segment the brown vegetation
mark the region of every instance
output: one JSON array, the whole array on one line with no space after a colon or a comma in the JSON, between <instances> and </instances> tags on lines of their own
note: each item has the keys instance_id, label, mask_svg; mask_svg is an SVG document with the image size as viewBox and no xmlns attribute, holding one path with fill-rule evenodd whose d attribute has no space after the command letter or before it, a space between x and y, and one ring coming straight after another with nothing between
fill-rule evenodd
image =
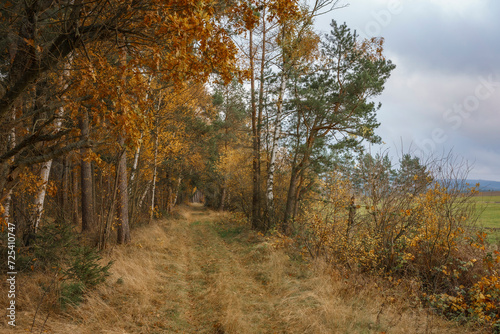
<instances>
[{"instance_id":1,"label":"brown vegetation","mask_svg":"<svg viewBox=\"0 0 500 334\"><path fill-rule=\"evenodd\" d=\"M346 25L332 21L330 35L321 35L313 29L314 17L337 7L339 0L316 0L305 6L294 0L258 0L227 2L188 0L80 0L6 2L0 6L0 256L16 275L16 331L67 333L151 333L160 332L205 333L251 333L460 332L464 330L428 313L429 306L449 317L500 327L500 253L487 250L484 234L470 235L474 211L463 191L434 181L456 179L432 176L418 158L405 154L398 171L391 168L391 159L363 155L356 161L352 154L363 151L363 142L379 143L376 100L395 66L383 55L383 38L362 39ZM181 208L178 219L153 219L175 215L176 207L196 198L209 208L234 212L230 217L194 206ZM0 292L7 295L5 279Z\"/></svg>"},{"instance_id":2,"label":"brown vegetation","mask_svg":"<svg viewBox=\"0 0 500 334\"><path fill-rule=\"evenodd\" d=\"M64 311L52 310L45 324L49 309L46 302L40 309L32 332L65 333L462 333L474 331L444 320L426 309L412 290L416 288L410 282L395 284L365 275L353 275L347 272L333 271L318 259L315 263L304 262L299 255L278 246L274 239L266 238L250 230L244 221L195 207L181 209L179 219L162 220L135 230L135 240L130 244L108 250L104 260L111 259L115 261L106 283L88 294L82 306ZM19 275L18 324L15 330L7 329L4 321L0 333L26 332L30 330L35 313L43 294L39 284L48 279L37 273ZM5 284L0 294L5 295Z\"/></svg>"}]
</instances>

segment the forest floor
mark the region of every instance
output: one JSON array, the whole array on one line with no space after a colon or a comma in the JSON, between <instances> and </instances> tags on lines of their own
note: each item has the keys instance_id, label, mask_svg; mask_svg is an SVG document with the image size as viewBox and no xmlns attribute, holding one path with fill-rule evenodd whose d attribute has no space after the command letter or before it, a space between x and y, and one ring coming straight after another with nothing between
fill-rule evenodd
<instances>
[{"instance_id":1,"label":"forest floor","mask_svg":"<svg viewBox=\"0 0 500 334\"><path fill-rule=\"evenodd\" d=\"M91 292L80 306L63 311L52 311L47 319L48 310L41 308L31 329L37 305L42 294L33 292L23 296L23 291L36 291L36 276L21 278L17 325L14 331L6 326L6 322L0 325L0 333L30 332L39 333L211 333L215 334L230 333L433 333L473 333L473 331L438 317L422 307L411 293L405 294L410 288L389 288L374 279L360 276L348 278L346 274L335 273L319 262L311 263L282 249L277 249L270 240L229 219L229 216L210 211L198 206L182 207L177 218L160 220L133 230L133 243L125 246L114 247L105 254L105 260L113 259L112 274L102 286Z\"/></svg>"}]
</instances>

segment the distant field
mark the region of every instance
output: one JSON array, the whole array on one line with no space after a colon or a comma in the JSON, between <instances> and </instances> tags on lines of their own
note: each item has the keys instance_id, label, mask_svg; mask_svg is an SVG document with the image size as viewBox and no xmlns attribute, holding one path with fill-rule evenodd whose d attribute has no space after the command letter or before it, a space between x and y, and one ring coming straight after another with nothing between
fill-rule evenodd
<instances>
[{"instance_id":1,"label":"distant field","mask_svg":"<svg viewBox=\"0 0 500 334\"><path fill-rule=\"evenodd\" d=\"M475 198L478 204L478 209L483 211L482 212L478 222L480 226L485 227L489 235L489 240L492 242L500 243L500 191L491 192L483 192L478 194Z\"/></svg>"},{"instance_id":2,"label":"distant field","mask_svg":"<svg viewBox=\"0 0 500 334\"><path fill-rule=\"evenodd\" d=\"M500 196L500 191L488 191L486 192L479 192L477 196L478 197L491 197Z\"/></svg>"}]
</instances>

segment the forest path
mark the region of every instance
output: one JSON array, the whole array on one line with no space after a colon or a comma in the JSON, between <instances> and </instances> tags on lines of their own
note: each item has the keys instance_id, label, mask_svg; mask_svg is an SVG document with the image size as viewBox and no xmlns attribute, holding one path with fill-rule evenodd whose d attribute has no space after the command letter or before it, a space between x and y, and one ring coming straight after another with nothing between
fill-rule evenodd
<instances>
[{"instance_id":1,"label":"forest path","mask_svg":"<svg viewBox=\"0 0 500 334\"><path fill-rule=\"evenodd\" d=\"M464 333L464 329L404 303L392 303L379 286L362 277L347 279L324 270L320 262L312 265L291 252L275 249L272 241L252 231L241 222L227 214L217 213L196 205L180 207L175 218L163 219L134 229L132 243L107 250L104 261L113 260L112 274L102 286L88 294L84 303L65 312L51 312L48 322L44 323L47 312L43 309L39 313L33 333L64 333L101 334L146 333L150 334L177 333L233 334L274 333ZM14 332L28 332L35 316L33 311L20 309L18 325ZM0 333L13 333L12 328L5 332L0 327Z\"/></svg>"},{"instance_id":2,"label":"forest path","mask_svg":"<svg viewBox=\"0 0 500 334\"><path fill-rule=\"evenodd\" d=\"M171 221L165 228L167 234L178 235L177 239L184 241L173 244L177 249L173 252L181 255L177 258L182 264L177 272L178 280L184 282L184 291L180 295L189 297L181 299L185 302L180 315L180 323L188 325L178 329L183 332L200 333L263 333L284 332L285 324L277 311L276 305L282 300L278 295L272 296L269 285L270 279L261 267L264 259L270 253L265 246L259 245L258 236L243 235L243 227L224 228L220 215L216 213L197 206L192 206L180 211L182 219ZM169 329L176 330L175 325Z\"/></svg>"}]
</instances>

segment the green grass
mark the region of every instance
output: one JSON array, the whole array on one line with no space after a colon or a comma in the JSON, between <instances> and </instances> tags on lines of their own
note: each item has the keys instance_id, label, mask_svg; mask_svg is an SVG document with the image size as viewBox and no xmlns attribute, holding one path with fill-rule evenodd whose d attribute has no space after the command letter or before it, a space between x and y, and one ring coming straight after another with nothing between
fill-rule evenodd
<instances>
[{"instance_id":1,"label":"green grass","mask_svg":"<svg viewBox=\"0 0 500 334\"><path fill-rule=\"evenodd\" d=\"M220 237L224 239L228 242L232 242L235 237L239 235L243 232L244 228L243 226L237 226L233 227L228 227L224 228L219 226L216 230Z\"/></svg>"},{"instance_id":2,"label":"green grass","mask_svg":"<svg viewBox=\"0 0 500 334\"><path fill-rule=\"evenodd\" d=\"M479 226L486 228L489 235L489 240L492 242L500 242L500 196L476 196L474 198L478 205L478 209L481 213L478 222Z\"/></svg>"}]
</instances>

